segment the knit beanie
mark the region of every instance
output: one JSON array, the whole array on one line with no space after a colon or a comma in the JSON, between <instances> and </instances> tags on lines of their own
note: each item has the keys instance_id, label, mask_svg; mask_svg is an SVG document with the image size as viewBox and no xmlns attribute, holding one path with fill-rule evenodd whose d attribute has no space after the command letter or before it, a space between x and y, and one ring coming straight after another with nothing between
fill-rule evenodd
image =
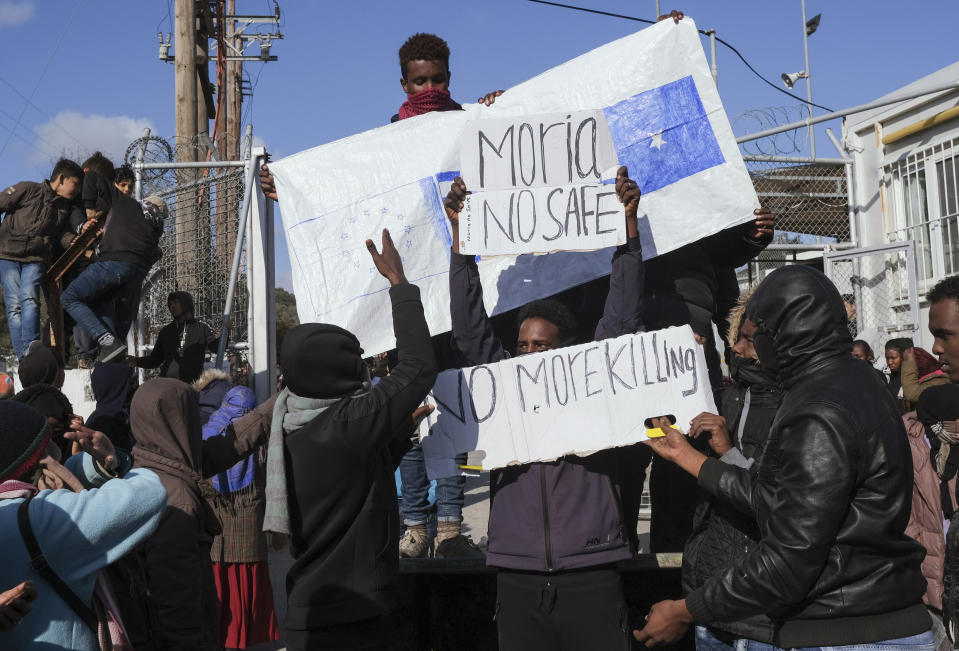
<instances>
[{"instance_id":1,"label":"knit beanie","mask_svg":"<svg viewBox=\"0 0 959 651\"><path fill-rule=\"evenodd\" d=\"M46 418L36 410L22 403L4 399L0 404L0 421L3 425L0 449L0 482L19 478L45 456L51 439L50 428Z\"/></svg>"},{"instance_id":2,"label":"knit beanie","mask_svg":"<svg viewBox=\"0 0 959 651\"><path fill-rule=\"evenodd\" d=\"M298 396L309 398L332 398L345 395L362 387L368 371L362 359L362 350L356 337L348 331L335 325L310 323L297 326L288 332L283 341L280 358L280 364L288 389Z\"/></svg>"},{"instance_id":3,"label":"knit beanie","mask_svg":"<svg viewBox=\"0 0 959 651\"><path fill-rule=\"evenodd\" d=\"M32 345L27 353L20 361L19 376L22 387L26 388L38 384L47 384L51 385L55 383L62 368L56 355L50 347L38 343Z\"/></svg>"}]
</instances>

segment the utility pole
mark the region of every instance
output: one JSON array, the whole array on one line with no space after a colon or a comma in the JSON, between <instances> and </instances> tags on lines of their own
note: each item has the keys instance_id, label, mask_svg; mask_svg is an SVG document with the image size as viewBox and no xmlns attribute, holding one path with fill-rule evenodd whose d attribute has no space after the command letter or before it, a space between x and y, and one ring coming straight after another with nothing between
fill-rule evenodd
<instances>
[{"instance_id":1,"label":"utility pole","mask_svg":"<svg viewBox=\"0 0 959 651\"><path fill-rule=\"evenodd\" d=\"M196 34L196 23L195 0L175 0L175 30L176 34L175 63L175 106L176 136L179 155L179 145L193 139L197 134L197 75L195 50ZM189 158L185 160L196 160Z\"/></svg>"},{"instance_id":2,"label":"utility pole","mask_svg":"<svg viewBox=\"0 0 959 651\"><path fill-rule=\"evenodd\" d=\"M195 162L196 150L193 145L198 133L198 118L197 29L196 0L175 0L175 33L176 138L175 149L177 162ZM196 220L194 196L189 192L184 196L174 195L175 229L175 258L176 274L184 283L178 290L192 291L197 245L195 241ZM197 179L197 169L181 169L176 172L177 186L190 185Z\"/></svg>"},{"instance_id":3,"label":"utility pole","mask_svg":"<svg viewBox=\"0 0 959 651\"><path fill-rule=\"evenodd\" d=\"M805 0L801 0L802 12L803 39L805 62L807 101L808 116L812 118L811 81L811 73L810 69L808 45L809 27L807 23L806 15ZM811 158L816 159L816 154L813 125L809 125L808 130Z\"/></svg>"}]
</instances>

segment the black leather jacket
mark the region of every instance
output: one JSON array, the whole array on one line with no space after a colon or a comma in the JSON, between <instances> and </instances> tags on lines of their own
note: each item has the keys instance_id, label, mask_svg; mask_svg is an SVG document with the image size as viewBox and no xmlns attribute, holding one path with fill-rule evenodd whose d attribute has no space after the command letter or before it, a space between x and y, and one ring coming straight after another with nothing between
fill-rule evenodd
<instances>
[{"instance_id":1,"label":"black leather jacket","mask_svg":"<svg viewBox=\"0 0 959 651\"><path fill-rule=\"evenodd\" d=\"M741 558L757 544L761 537L753 513L747 514L717 499L701 498L696 510L692 532L683 550L682 580L684 594L689 594ZM724 388L719 395L719 414L725 418L733 443L744 458L753 461L752 470L761 457L781 400L781 392L778 384L766 378L755 360L736 358L730 368L735 384ZM756 615L736 622L713 622L709 625L737 636L773 644L775 625L766 615ZM748 409L746 405L747 390L749 395Z\"/></svg>"},{"instance_id":2,"label":"black leather jacket","mask_svg":"<svg viewBox=\"0 0 959 651\"><path fill-rule=\"evenodd\" d=\"M734 621L765 612L775 623L775 643L779 648L855 644L906 637L928 631L931 622L921 600L926 586L920 571L924 548L903 534L910 514L912 482L911 454L901 418L891 397L869 368L850 357L851 344L842 299L825 275L807 267L789 266L768 275L747 303L746 315L757 327L755 340L762 367L783 385L784 397L755 474L708 458L698 476L701 488L730 504L754 513L762 535L759 544L739 560L687 596L687 606L697 622Z\"/></svg>"}]
</instances>

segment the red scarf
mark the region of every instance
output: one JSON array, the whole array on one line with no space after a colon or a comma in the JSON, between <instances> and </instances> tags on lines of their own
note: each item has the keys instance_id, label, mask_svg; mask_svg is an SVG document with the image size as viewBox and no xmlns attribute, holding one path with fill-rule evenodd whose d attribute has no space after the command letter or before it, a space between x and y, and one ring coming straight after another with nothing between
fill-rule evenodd
<instances>
[{"instance_id":1,"label":"red scarf","mask_svg":"<svg viewBox=\"0 0 959 651\"><path fill-rule=\"evenodd\" d=\"M453 100L448 90L441 90L431 87L412 95L408 95L408 99L400 107L398 114L400 120L434 111L441 111L462 110L462 106Z\"/></svg>"}]
</instances>

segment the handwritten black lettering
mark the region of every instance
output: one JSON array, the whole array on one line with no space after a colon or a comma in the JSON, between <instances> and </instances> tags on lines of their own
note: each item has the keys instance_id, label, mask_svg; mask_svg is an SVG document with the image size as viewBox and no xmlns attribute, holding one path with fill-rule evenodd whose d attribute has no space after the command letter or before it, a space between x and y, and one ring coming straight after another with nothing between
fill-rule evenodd
<instances>
[{"instance_id":1,"label":"handwritten black lettering","mask_svg":"<svg viewBox=\"0 0 959 651\"><path fill-rule=\"evenodd\" d=\"M515 242L515 238L513 230L513 202L514 198L512 194L510 197L508 231L503 225L492 211L487 200L483 200L484 236L484 245L488 247L489 234L490 230L489 225L489 217L491 217L495 223L507 238L511 242Z\"/></svg>"},{"instance_id":2,"label":"handwritten black lettering","mask_svg":"<svg viewBox=\"0 0 959 651\"><path fill-rule=\"evenodd\" d=\"M529 242L535 234L537 217L536 210L536 200L531 190L523 190L518 195L515 202L516 208L516 228L519 238L524 242ZM521 202L524 196L528 196L532 223L530 227L528 237L523 237L522 226L522 221ZM513 203L511 199L511 208Z\"/></svg>"},{"instance_id":3,"label":"handwritten black lettering","mask_svg":"<svg viewBox=\"0 0 959 651\"><path fill-rule=\"evenodd\" d=\"M532 126L528 123L524 123L520 125L517 141L517 145L519 160L519 165L520 179L527 187L531 186L535 179L536 171L535 148L534 135ZM524 172L524 154L523 139L524 129L528 132L529 138L529 150L527 154L530 159L530 178L527 182Z\"/></svg>"},{"instance_id":4,"label":"handwritten black lettering","mask_svg":"<svg viewBox=\"0 0 959 651\"><path fill-rule=\"evenodd\" d=\"M652 352L656 362L656 372L657 382L665 382L667 379L667 377L663 376L661 370L661 365L657 349L657 333L654 332L652 336Z\"/></svg>"},{"instance_id":5,"label":"handwritten black lettering","mask_svg":"<svg viewBox=\"0 0 959 651\"><path fill-rule=\"evenodd\" d=\"M569 222L571 215L575 218L576 231L578 236L582 234L582 230L580 220L580 210L577 193L574 189L569 192L567 206L565 225L565 232L568 237L570 233Z\"/></svg>"},{"instance_id":6,"label":"handwritten black lettering","mask_svg":"<svg viewBox=\"0 0 959 651\"><path fill-rule=\"evenodd\" d=\"M591 392L589 388L589 380L590 376L598 374L598 371L590 371L589 354L599 350L599 346L596 346L585 349L584 353L584 381L586 393L586 397L590 397L598 394L602 392L601 388L596 391Z\"/></svg>"},{"instance_id":7,"label":"handwritten black lettering","mask_svg":"<svg viewBox=\"0 0 959 651\"><path fill-rule=\"evenodd\" d=\"M656 383L649 381L648 374L648 367L646 347L646 341L645 337L640 337L640 341L641 351L643 363L643 369L644 385L651 385Z\"/></svg>"},{"instance_id":8,"label":"handwritten black lettering","mask_svg":"<svg viewBox=\"0 0 959 651\"><path fill-rule=\"evenodd\" d=\"M516 179L515 160L512 154L514 145L514 128L512 124L505 132L498 148L494 146L492 141L487 138L483 131L478 131L479 165L480 188L485 188L485 172L486 160L484 154L484 141L488 144L490 149L501 159L503 158L503 149L508 138L510 143L509 152L511 172L511 185L516 186Z\"/></svg>"},{"instance_id":9,"label":"handwritten black lettering","mask_svg":"<svg viewBox=\"0 0 959 651\"><path fill-rule=\"evenodd\" d=\"M556 225L557 231L555 235L550 237L543 235L543 239L546 241L554 241L563 235L564 231L564 224L554 215L551 202L554 195L558 194L562 195L564 188L555 188L549 192L546 202L547 212L549 216Z\"/></svg>"},{"instance_id":10,"label":"handwritten black lettering","mask_svg":"<svg viewBox=\"0 0 959 651\"><path fill-rule=\"evenodd\" d=\"M520 396L521 409L525 412L527 411L526 404L526 398L523 384L521 374L525 375L530 380L535 384L539 384L539 376L543 376L544 399L548 407L550 403L549 398L549 391L546 368L546 361L544 357L536 366L535 374L531 374L522 363L517 363L516 370L516 381Z\"/></svg>"},{"instance_id":11,"label":"handwritten black lettering","mask_svg":"<svg viewBox=\"0 0 959 651\"><path fill-rule=\"evenodd\" d=\"M573 362L581 355L583 354L583 351L579 351L572 355L566 354L570 377L570 384L573 390L573 394L574 400L578 400L578 396L575 383L575 375L573 366Z\"/></svg>"},{"instance_id":12,"label":"handwritten black lettering","mask_svg":"<svg viewBox=\"0 0 959 651\"><path fill-rule=\"evenodd\" d=\"M693 349L687 349L684 354L686 368L692 371L693 383L692 388L688 390L683 390L682 394L684 398L694 394L698 391L698 375L696 351Z\"/></svg>"},{"instance_id":13,"label":"handwritten black lettering","mask_svg":"<svg viewBox=\"0 0 959 651\"><path fill-rule=\"evenodd\" d=\"M569 377L563 358L562 354L556 354L551 359L551 365L553 385L553 389L556 400L560 405L564 406L568 403L570 390L568 385ZM559 367L562 371L562 383L557 379L557 362L559 362ZM564 390L564 396L560 400L559 389L561 385Z\"/></svg>"},{"instance_id":14,"label":"handwritten black lettering","mask_svg":"<svg viewBox=\"0 0 959 651\"><path fill-rule=\"evenodd\" d=\"M576 153L575 159L577 172L581 178L586 178L591 175L598 179L601 175L597 167L598 163L596 150L597 146L597 124L595 118L590 117L582 121L578 127L576 133L575 149ZM589 147L592 161L590 167L584 172L580 162L582 150L581 143L581 138L582 132L588 123L591 127L590 132L590 136Z\"/></svg>"},{"instance_id":15,"label":"handwritten black lettering","mask_svg":"<svg viewBox=\"0 0 959 651\"><path fill-rule=\"evenodd\" d=\"M465 424L466 420L466 416L463 398L463 372L457 373L457 398L458 408L455 410L445 402L439 398L434 391L433 396L435 401L443 408L442 411L449 414L461 422Z\"/></svg>"},{"instance_id":16,"label":"handwritten black lettering","mask_svg":"<svg viewBox=\"0 0 959 651\"><path fill-rule=\"evenodd\" d=\"M479 424L484 422L490 418L496 410L497 396L496 378L491 369L481 365L472 368L470 374L468 386L470 394L470 406L474 420ZM474 397L475 393L475 382L477 373L482 371L487 374L490 387L490 401L488 411L483 417L479 417L476 410Z\"/></svg>"},{"instance_id":17,"label":"handwritten black lettering","mask_svg":"<svg viewBox=\"0 0 959 651\"><path fill-rule=\"evenodd\" d=\"M627 343L623 343L616 352L614 356L610 357L610 344L607 340L605 344L605 355L606 365L609 377L609 383L614 395L616 394L616 382L619 382L625 389L634 389L635 387L627 384L617 373L615 368L621 355L627 347Z\"/></svg>"},{"instance_id":18,"label":"handwritten black lettering","mask_svg":"<svg viewBox=\"0 0 959 651\"><path fill-rule=\"evenodd\" d=\"M541 123L539 128L540 140L540 159L543 181L544 184L548 183L546 169L546 146L545 144L546 136L550 129L557 126L562 126L566 123L561 122L546 126Z\"/></svg>"},{"instance_id":19,"label":"handwritten black lettering","mask_svg":"<svg viewBox=\"0 0 959 651\"><path fill-rule=\"evenodd\" d=\"M623 210L620 204L617 203L618 209L614 210L602 211L600 209L600 203L603 197L617 196L615 192L603 192L601 193L597 193L596 199L595 223L596 227L595 232L597 235L614 232L617 228L614 226L608 229L603 229L601 226L600 221L602 217L610 215L619 215L623 214Z\"/></svg>"},{"instance_id":20,"label":"handwritten black lettering","mask_svg":"<svg viewBox=\"0 0 959 651\"><path fill-rule=\"evenodd\" d=\"M589 235L587 216L588 217L593 214L593 211L588 211L587 208L586 194L587 190L593 190L592 186L580 186L580 204L584 235Z\"/></svg>"}]
</instances>

